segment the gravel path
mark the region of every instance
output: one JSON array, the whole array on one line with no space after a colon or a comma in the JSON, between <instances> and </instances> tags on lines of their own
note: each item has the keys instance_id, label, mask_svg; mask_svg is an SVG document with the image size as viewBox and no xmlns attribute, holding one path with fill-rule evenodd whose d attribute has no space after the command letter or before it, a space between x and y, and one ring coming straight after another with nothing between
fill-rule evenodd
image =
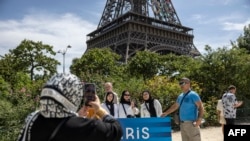
<instances>
[{"instance_id":1,"label":"gravel path","mask_svg":"<svg viewBox=\"0 0 250 141\"><path fill-rule=\"evenodd\" d=\"M200 140L205 141L223 141L223 135L221 127L207 127L205 128L201 128L201 135L202 139ZM178 132L173 132L172 135L172 141L181 141L181 135L180 131L176 131Z\"/></svg>"}]
</instances>

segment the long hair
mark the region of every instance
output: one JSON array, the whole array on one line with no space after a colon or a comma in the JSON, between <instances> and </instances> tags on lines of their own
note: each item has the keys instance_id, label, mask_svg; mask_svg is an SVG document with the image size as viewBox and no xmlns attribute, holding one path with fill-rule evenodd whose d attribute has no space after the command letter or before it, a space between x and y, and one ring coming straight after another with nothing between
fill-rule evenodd
<instances>
[{"instance_id":1,"label":"long hair","mask_svg":"<svg viewBox=\"0 0 250 141\"><path fill-rule=\"evenodd\" d=\"M131 101L129 100L130 101L126 101L124 98L126 92L130 92L128 90L124 90L122 93L120 100L121 105L122 104L126 104L131 105Z\"/></svg>"}]
</instances>

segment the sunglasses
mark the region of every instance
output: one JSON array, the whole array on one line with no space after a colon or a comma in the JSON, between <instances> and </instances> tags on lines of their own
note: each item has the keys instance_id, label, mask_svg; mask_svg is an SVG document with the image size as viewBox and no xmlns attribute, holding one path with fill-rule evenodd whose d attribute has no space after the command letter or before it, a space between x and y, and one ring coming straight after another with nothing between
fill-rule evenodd
<instances>
[{"instance_id":1,"label":"sunglasses","mask_svg":"<svg viewBox=\"0 0 250 141\"><path fill-rule=\"evenodd\" d=\"M124 94L124 96L130 96L130 94Z\"/></svg>"},{"instance_id":2,"label":"sunglasses","mask_svg":"<svg viewBox=\"0 0 250 141\"><path fill-rule=\"evenodd\" d=\"M187 83L185 82L179 82L180 87L181 86L183 86Z\"/></svg>"}]
</instances>

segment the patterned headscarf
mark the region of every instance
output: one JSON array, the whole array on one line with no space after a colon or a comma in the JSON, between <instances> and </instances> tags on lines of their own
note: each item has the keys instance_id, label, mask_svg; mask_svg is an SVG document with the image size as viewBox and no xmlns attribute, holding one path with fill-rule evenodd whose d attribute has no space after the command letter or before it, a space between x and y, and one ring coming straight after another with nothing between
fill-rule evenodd
<instances>
[{"instance_id":1,"label":"patterned headscarf","mask_svg":"<svg viewBox=\"0 0 250 141\"><path fill-rule=\"evenodd\" d=\"M80 106L83 96L83 87L79 78L72 74L70 74L61 73L55 75L50 79L47 82L43 88L41 93L40 100L40 112L44 117L51 118L62 118L71 116L72 114L76 114L76 113Z\"/></svg>"},{"instance_id":2,"label":"patterned headscarf","mask_svg":"<svg viewBox=\"0 0 250 141\"><path fill-rule=\"evenodd\" d=\"M47 82L43 88L41 93L40 100L40 108L39 110L32 113L26 118L25 123L18 137L18 141L30 141L31 139L31 131L33 123L34 123L40 114L45 117L48 118L63 118L75 115L77 115L76 113L80 106L83 96L83 87L80 80L75 75L71 74L68 74L62 73L60 74L56 74L50 79Z\"/></svg>"}]
</instances>

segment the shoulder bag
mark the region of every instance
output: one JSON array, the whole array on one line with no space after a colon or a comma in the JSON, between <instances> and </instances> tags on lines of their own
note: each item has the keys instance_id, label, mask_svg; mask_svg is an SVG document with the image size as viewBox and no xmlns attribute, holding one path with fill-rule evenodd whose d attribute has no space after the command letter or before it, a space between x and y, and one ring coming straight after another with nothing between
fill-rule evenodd
<instances>
[{"instance_id":1,"label":"shoulder bag","mask_svg":"<svg viewBox=\"0 0 250 141\"><path fill-rule=\"evenodd\" d=\"M189 94L190 90L184 95L184 96L181 101L180 104L179 109L178 107L178 111L175 112L174 117L174 121L178 126L180 123L180 118L179 114L181 105L185 97Z\"/></svg>"}]
</instances>

